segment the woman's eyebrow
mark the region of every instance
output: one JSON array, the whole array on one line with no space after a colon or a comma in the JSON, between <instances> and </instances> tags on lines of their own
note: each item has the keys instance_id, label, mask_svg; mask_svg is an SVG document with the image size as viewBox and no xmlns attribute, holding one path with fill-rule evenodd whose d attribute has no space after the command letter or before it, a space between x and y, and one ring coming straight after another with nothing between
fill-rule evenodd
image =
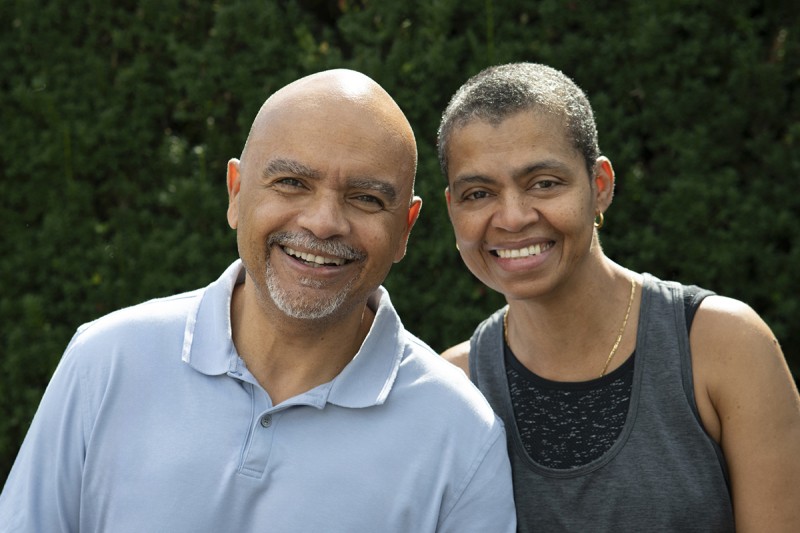
<instances>
[{"instance_id":1,"label":"woman's eyebrow","mask_svg":"<svg viewBox=\"0 0 800 533\"><path fill-rule=\"evenodd\" d=\"M564 172L568 170L568 166L558 160L552 159L539 161L526 165L514 170L511 176L514 181L530 174L542 171L552 170ZM486 185L491 185L498 182L494 178L481 174L465 174L454 179L452 186L454 189L459 186L475 184Z\"/></svg>"},{"instance_id":2,"label":"woman's eyebrow","mask_svg":"<svg viewBox=\"0 0 800 533\"><path fill-rule=\"evenodd\" d=\"M515 180L526 175L542 171L553 170L564 172L568 171L569 167L561 161L554 159L548 159L527 165L514 172L513 177Z\"/></svg>"},{"instance_id":3,"label":"woman's eyebrow","mask_svg":"<svg viewBox=\"0 0 800 533\"><path fill-rule=\"evenodd\" d=\"M474 184L489 185L496 183L496 180L481 174L477 174L473 175L469 174L465 175L459 176L453 180L452 188L455 188L461 186Z\"/></svg>"}]
</instances>

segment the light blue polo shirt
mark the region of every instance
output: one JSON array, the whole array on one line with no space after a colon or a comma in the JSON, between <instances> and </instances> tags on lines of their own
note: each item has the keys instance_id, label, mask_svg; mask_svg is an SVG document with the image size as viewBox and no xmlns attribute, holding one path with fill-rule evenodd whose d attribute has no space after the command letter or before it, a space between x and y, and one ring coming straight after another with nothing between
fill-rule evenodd
<instances>
[{"instance_id":1,"label":"light blue polo shirt","mask_svg":"<svg viewBox=\"0 0 800 533\"><path fill-rule=\"evenodd\" d=\"M275 406L239 358L231 338L230 303L233 286L244 277L238 260L215 282L204 289L127 308L82 326L70 343L48 387L0 498L0 529L4 532L305 532L511 532L516 529L510 470L502 424L467 378L404 329L383 287L372 295L369 304L376 312L374 323L357 355L334 380Z\"/></svg>"}]
</instances>

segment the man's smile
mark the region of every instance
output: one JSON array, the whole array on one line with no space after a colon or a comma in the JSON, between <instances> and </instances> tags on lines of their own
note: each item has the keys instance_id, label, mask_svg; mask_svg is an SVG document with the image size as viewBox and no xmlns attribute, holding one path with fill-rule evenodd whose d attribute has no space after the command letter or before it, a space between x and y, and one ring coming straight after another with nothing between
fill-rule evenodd
<instances>
[{"instance_id":1,"label":"man's smile","mask_svg":"<svg viewBox=\"0 0 800 533\"><path fill-rule=\"evenodd\" d=\"M295 250L285 246L281 246L281 248L286 254L299 260L312 267L329 266L341 266L347 263L349 261L343 258L323 256Z\"/></svg>"}]
</instances>

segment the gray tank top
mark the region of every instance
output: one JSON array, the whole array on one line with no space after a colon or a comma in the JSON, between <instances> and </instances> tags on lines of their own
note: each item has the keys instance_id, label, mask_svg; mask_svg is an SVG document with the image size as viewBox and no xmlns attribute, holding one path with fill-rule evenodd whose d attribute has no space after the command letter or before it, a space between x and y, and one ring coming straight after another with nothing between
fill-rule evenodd
<instances>
[{"instance_id":1,"label":"gray tank top","mask_svg":"<svg viewBox=\"0 0 800 533\"><path fill-rule=\"evenodd\" d=\"M694 397L688 336L684 314L683 287L677 283L661 281L645 273L642 296L633 383L627 419L617 440L605 454L588 464L568 470L546 468L532 461L526 454L515 423L503 357L502 320L504 309L499 310L478 326L471 340L470 357L470 375L505 424L512 467L519 532L593 531L645 531L720 532L734 531L733 515L724 459L719 447L707 434L701 424Z\"/></svg>"}]
</instances>

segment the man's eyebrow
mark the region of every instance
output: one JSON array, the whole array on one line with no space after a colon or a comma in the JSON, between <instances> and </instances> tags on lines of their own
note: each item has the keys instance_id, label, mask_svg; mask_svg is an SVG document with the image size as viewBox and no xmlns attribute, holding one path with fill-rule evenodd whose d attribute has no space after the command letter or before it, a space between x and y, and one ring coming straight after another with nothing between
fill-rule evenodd
<instances>
[{"instance_id":1,"label":"man's eyebrow","mask_svg":"<svg viewBox=\"0 0 800 533\"><path fill-rule=\"evenodd\" d=\"M312 178L317 178L320 176L320 172L301 163L295 160L283 158L278 158L269 161L263 172L264 177L280 174L290 174Z\"/></svg>"},{"instance_id":2,"label":"man's eyebrow","mask_svg":"<svg viewBox=\"0 0 800 533\"><path fill-rule=\"evenodd\" d=\"M391 184L376 178L362 177L352 178L347 182L349 186L356 189L362 189L374 191L383 195L390 203L394 203L397 199L398 193L395 187Z\"/></svg>"},{"instance_id":3,"label":"man's eyebrow","mask_svg":"<svg viewBox=\"0 0 800 533\"><path fill-rule=\"evenodd\" d=\"M263 172L263 177L285 174L289 174L314 179L321 179L322 173L317 170L292 159L284 158L277 158L269 161ZM399 195L397 189L391 184L378 178L366 177L352 177L347 182L349 187L359 189L374 191L381 194L387 199L389 203L394 203L397 199Z\"/></svg>"}]
</instances>

